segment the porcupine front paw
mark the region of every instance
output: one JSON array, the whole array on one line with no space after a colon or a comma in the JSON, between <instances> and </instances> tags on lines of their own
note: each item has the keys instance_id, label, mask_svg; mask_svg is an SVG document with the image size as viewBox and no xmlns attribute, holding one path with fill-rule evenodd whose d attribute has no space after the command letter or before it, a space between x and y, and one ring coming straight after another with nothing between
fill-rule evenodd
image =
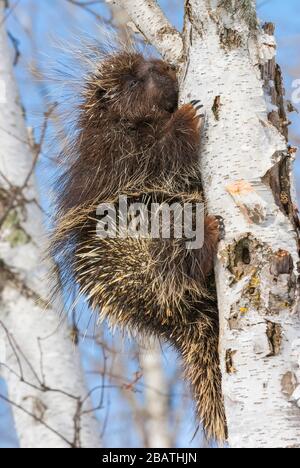
<instances>
[{"instance_id":1,"label":"porcupine front paw","mask_svg":"<svg viewBox=\"0 0 300 468\"><path fill-rule=\"evenodd\" d=\"M198 119L199 122L198 125L199 128L203 127L203 126L205 122L206 116L205 112L203 108L204 107L200 100L192 100L190 103L191 107L192 106L195 113L194 119Z\"/></svg>"}]
</instances>

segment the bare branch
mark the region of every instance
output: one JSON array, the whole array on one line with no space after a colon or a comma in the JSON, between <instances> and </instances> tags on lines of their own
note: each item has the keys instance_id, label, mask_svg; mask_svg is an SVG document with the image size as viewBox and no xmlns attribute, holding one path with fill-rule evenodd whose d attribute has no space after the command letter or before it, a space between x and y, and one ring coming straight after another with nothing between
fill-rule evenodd
<instances>
[{"instance_id":1,"label":"bare branch","mask_svg":"<svg viewBox=\"0 0 300 468\"><path fill-rule=\"evenodd\" d=\"M110 19L106 20L103 16L99 15L92 7L97 5L100 4L104 3L105 0L92 0L88 1L72 0L65 0L68 2L72 5L79 7L84 10L88 13L95 17L97 21L100 21L108 25L111 24Z\"/></svg>"}]
</instances>

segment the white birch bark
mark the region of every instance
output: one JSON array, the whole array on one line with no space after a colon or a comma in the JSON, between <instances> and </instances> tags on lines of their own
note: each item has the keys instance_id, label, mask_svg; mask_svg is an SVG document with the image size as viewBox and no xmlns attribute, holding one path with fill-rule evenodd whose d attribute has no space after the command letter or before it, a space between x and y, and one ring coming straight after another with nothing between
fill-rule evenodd
<instances>
[{"instance_id":1,"label":"white birch bark","mask_svg":"<svg viewBox=\"0 0 300 468\"><path fill-rule=\"evenodd\" d=\"M299 261L298 248L297 221L295 217L293 180L290 176L293 150L289 149L283 135L286 131L285 117L280 99L280 85L277 73L267 79L274 66L275 42L273 36L256 28L255 2L248 0L242 2L231 0L185 0L184 56L180 58L181 45L176 43L174 56L179 65L183 62L181 77L181 98L183 102L201 98L207 112L207 124L200 157L206 199L210 213L223 216L226 228L226 239L221 242L215 268L218 291L221 331L220 354L230 447L299 447L300 433L300 322L298 308L297 266ZM132 1L122 2L149 41L155 36L156 18L140 20L133 12L142 2ZM166 51L162 40L158 49L166 58ZM145 1L148 9L157 2Z\"/></svg>"},{"instance_id":2,"label":"white birch bark","mask_svg":"<svg viewBox=\"0 0 300 468\"><path fill-rule=\"evenodd\" d=\"M47 305L48 293L45 278L46 269L41 260L41 256L45 254L42 221L42 214L37 202L38 196L32 172L34 160L28 138L12 67L12 61L5 28L4 13L4 2L0 0L0 159L0 295L1 363L0 370L7 383L21 448L40 448L99 447L99 432L92 413L82 414L88 407L88 399L83 403L87 393L81 367L79 353L72 343L70 330L53 307ZM5 214L14 193L18 195L16 200L21 201L16 208L16 202L6 217ZM23 191L24 183L28 178L28 183Z\"/></svg>"},{"instance_id":3,"label":"white birch bark","mask_svg":"<svg viewBox=\"0 0 300 468\"><path fill-rule=\"evenodd\" d=\"M180 35L176 29L172 26L163 13L155 0L146 1L144 0L106 0L107 3L120 8L125 8L129 16L138 30L145 34L150 43L154 45L167 61L176 62L182 57L182 40Z\"/></svg>"},{"instance_id":4,"label":"white birch bark","mask_svg":"<svg viewBox=\"0 0 300 468\"><path fill-rule=\"evenodd\" d=\"M145 409L147 417L147 433L149 448L171 448L171 433L168 422L169 407L168 406L168 386L162 363L162 354L159 344L155 341L150 349L141 350L140 359L144 380L145 389L144 393L145 399Z\"/></svg>"}]
</instances>

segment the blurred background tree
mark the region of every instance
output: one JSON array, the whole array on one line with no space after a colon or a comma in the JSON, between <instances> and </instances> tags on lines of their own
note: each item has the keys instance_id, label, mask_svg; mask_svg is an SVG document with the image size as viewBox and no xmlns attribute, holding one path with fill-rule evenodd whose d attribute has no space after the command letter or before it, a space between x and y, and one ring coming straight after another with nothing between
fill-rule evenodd
<instances>
[{"instance_id":1,"label":"blurred background tree","mask_svg":"<svg viewBox=\"0 0 300 468\"><path fill-rule=\"evenodd\" d=\"M148 345L131 343L117 332L112 336L106 326L97 324L97 317L93 316L82 303L68 314L74 339L80 350L87 383L90 390L99 424L99 433L104 447L149 447L159 443L175 447L198 447L205 444L200 430L195 436L195 422L188 389L180 379L180 370L173 352L157 343L151 347L151 355ZM95 38L101 42L106 27L115 26L122 29L128 20L119 12L108 8L104 1L98 0L11 0L5 19L15 63L15 72L23 105L26 112L26 124L32 131L35 141L40 141L46 112L58 101L65 99L64 86L58 86L48 79L59 66L59 59L83 39ZM295 81L300 78L299 50L300 46L299 20L300 6L298 0L258 0L259 13L261 20L276 22L278 44L278 61L282 66L286 83L287 99L292 99ZM55 135L58 123L54 109L50 116L47 131L36 168L41 204L45 213L45 226L49 229L51 213L51 177L55 171L58 149L55 143ZM7 398L6 382L0 379L0 447L18 447L19 443L14 426L10 405L1 400L1 395ZM183 15L183 0L160 0L160 4L172 23L180 29ZM300 143L299 118L295 112L291 117L293 121L290 135L292 144ZM300 165L296 163L295 175L300 189ZM66 299L66 310L70 310L71 302Z\"/></svg>"}]
</instances>

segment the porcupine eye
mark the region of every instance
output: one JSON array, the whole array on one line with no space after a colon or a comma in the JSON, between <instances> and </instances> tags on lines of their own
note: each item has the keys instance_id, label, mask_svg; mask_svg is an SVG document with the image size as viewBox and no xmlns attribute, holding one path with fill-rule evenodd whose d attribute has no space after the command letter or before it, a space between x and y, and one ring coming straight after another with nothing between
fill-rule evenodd
<instances>
[{"instance_id":1,"label":"porcupine eye","mask_svg":"<svg viewBox=\"0 0 300 468\"><path fill-rule=\"evenodd\" d=\"M130 78L129 84L129 88L131 89L135 87L138 83L138 80L133 78L131 80Z\"/></svg>"}]
</instances>

